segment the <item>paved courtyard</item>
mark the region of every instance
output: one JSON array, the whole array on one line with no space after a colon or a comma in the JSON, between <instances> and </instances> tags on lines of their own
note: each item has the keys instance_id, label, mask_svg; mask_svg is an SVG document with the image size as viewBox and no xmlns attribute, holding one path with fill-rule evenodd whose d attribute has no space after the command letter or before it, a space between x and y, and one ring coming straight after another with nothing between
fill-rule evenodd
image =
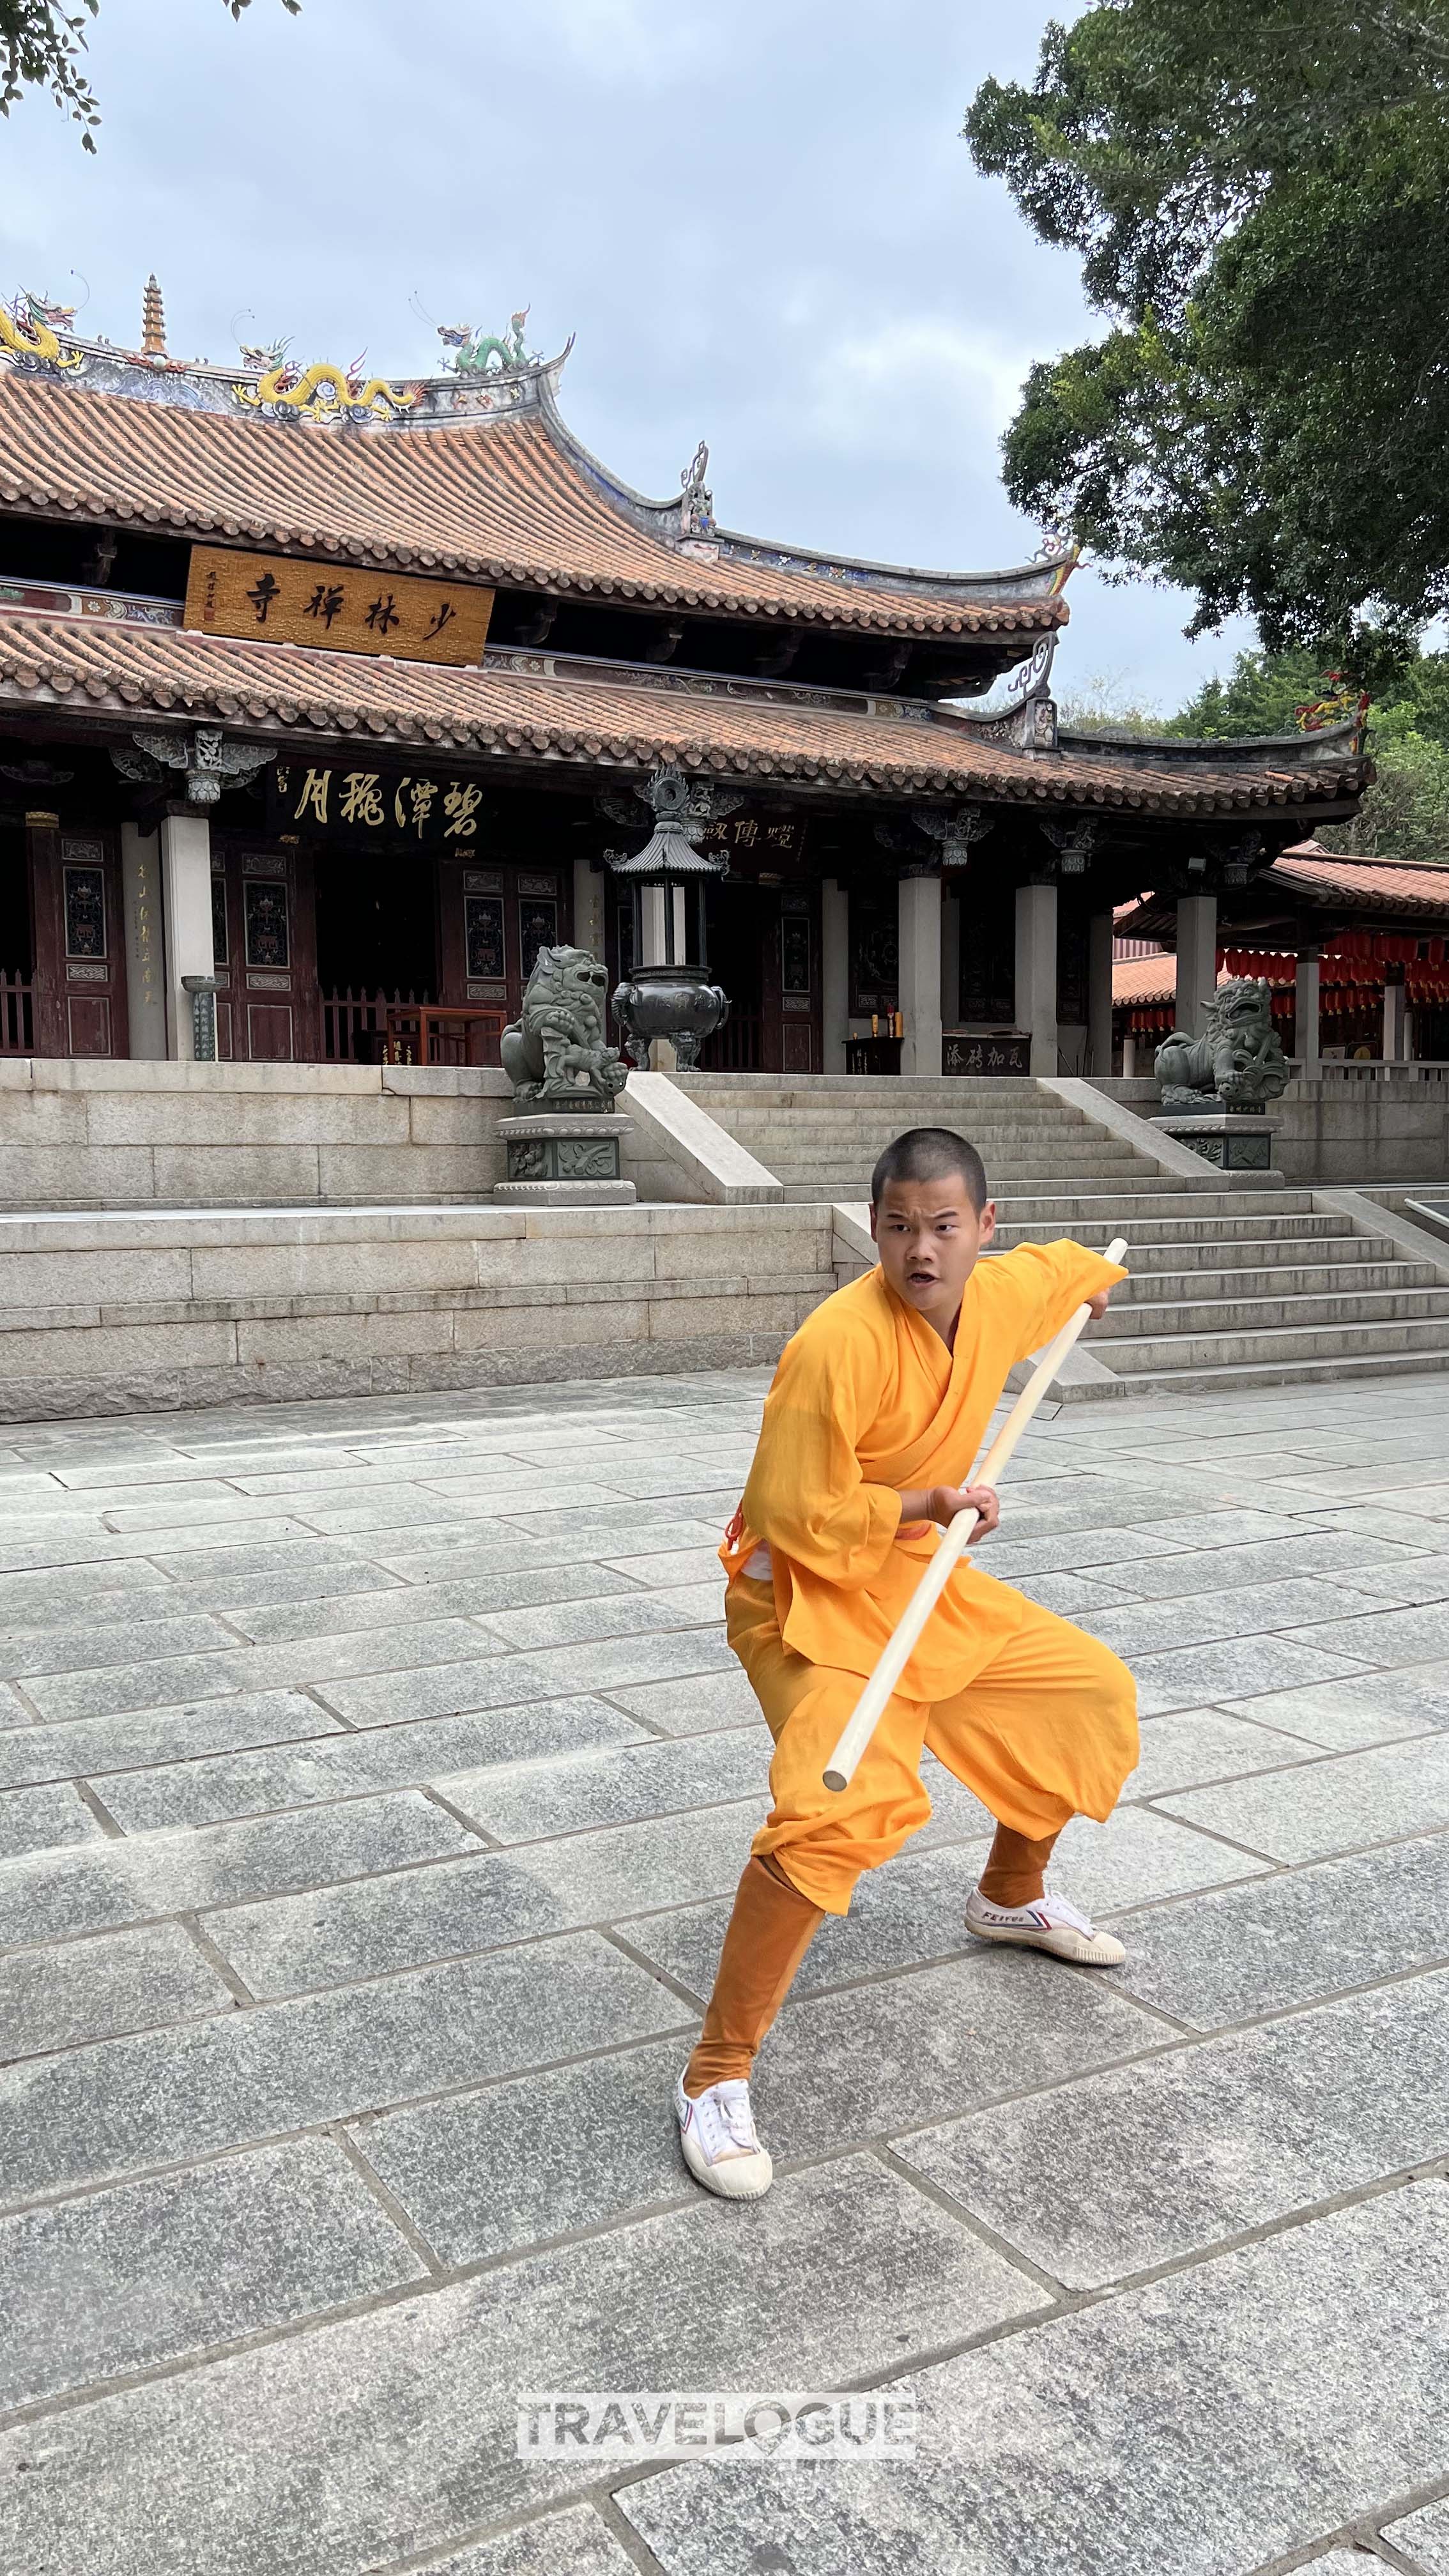
<instances>
[{"instance_id":1,"label":"paved courtyard","mask_svg":"<svg viewBox=\"0 0 1449 2576\"><path fill-rule=\"evenodd\" d=\"M426 2566L461 2576L1016 2576L1216 2576L1317 2562L1345 2576L1372 2534L1395 2567L1449 2572L1449 1378L1062 1412L1023 1446L987 1563L1126 1654L1143 1691L1143 1761L1111 1826L1071 1829L1058 1874L1128 1941L1128 1966L1108 1978L967 1945L960 1914L983 1854L983 1811L937 1771L933 1825L819 1940L765 2057L756 2097L779 2177L763 2204L726 2208L685 2182L667 2110L765 1784L767 1737L722 1641L715 1545L748 1463L764 1378L754 1374L47 1426L0 1436L0 2564L9 2576L352 2576ZM906 2379L921 2413L914 2461L616 2466L515 2456L519 2390L869 2389Z\"/></svg>"}]
</instances>

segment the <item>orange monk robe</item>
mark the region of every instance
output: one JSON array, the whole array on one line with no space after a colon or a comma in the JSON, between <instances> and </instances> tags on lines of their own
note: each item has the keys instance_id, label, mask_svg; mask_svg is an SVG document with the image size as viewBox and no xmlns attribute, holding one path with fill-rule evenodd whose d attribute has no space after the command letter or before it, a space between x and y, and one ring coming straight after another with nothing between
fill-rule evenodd
<instances>
[{"instance_id":1,"label":"orange monk robe","mask_svg":"<svg viewBox=\"0 0 1449 2576\"><path fill-rule=\"evenodd\" d=\"M933 1523L902 1530L900 1491L966 1483L1011 1368L1050 1341L1083 1302L1125 1278L1125 1270L1070 1240L983 1257L967 1281L953 1347L888 1287L879 1268L823 1302L795 1334L782 1357L765 1406L759 1443L742 1502L742 1528L721 1553L728 1575L738 1574L761 1539L770 1547L778 1622L785 1644L810 1661L869 1675L893 1633L942 1534ZM901 1678L902 1695L928 1702L962 1688L1022 1620L1024 1596L992 1580L968 1554L954 1571Z\"/></svg>"},{"instance_id":2,"label":"orange monk robe","mask_svg":"<svg viewBox=\"0 0 1449 2576\"><path fill-rule=\"evenodd\" d=\"M817 1785L829 1744L896 1627L941 1536L934 1524L900 1525L900 1491L966 1483L1011 1367L1047 1343L1082 1303L1127 1275L1095 1253L1068 1241L985 1257L970 1274L952 1349L888 1287L879 1269L823 1302L787 1345L766 1403L759 1442L740 1510L721 1553L729 1579L728 1627L777 1739L774 1816L754 1846L778 1851L797 1883L830 1910L843 1911L853 1876L890 1854L930 1813L915 1776L923 1737L1002 1819L1027 1834L1052 1831L1073 1811L1104 1816L1136 1754L1130 1679L1107 1651L964 1557L950 1576L849 1794L833 1799ZM771 1553L773 1596L743 1571L762 1540ZM994 1749L1004 1726L1018 1750Z\"/></svg>"}]
</instances>

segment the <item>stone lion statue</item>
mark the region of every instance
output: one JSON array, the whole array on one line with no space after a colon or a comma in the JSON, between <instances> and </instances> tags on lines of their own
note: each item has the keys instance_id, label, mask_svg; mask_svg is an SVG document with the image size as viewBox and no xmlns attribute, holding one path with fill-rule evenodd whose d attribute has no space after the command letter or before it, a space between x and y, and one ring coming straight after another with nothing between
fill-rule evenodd
<instances>
[{"instance_id":1,"label":"stone lion statue","mask_svg":"<svg viewBox=\"0 0 1449 2576\"><path fill-rule=\"evenodd\" d=\"M556 1102L611 1107L627 1080L628 1070L617 1049L605 1043L606 971L590 953L572 946L541 947L525 992L519 1021L504 1029L499 1043L503 1068L513 1082L516 1102Z\"/></svg>"},{"instance_id":2,"label":"stone lion statue","mask_svg":"<svg viewBox=\"0 0 1449 2576\"><path fill-rule=\"evenodd\" d=\"M1272 1023L1270 987L1257 979L1234 979L1218 986L1208 1004L1204 1032L1195 1038L1175 1029L1156 1051L1155 1069L1164 1109L1255 1114L1285 1091L1289 1077L1282 1046Z\"/></svg>"}]
</instances>

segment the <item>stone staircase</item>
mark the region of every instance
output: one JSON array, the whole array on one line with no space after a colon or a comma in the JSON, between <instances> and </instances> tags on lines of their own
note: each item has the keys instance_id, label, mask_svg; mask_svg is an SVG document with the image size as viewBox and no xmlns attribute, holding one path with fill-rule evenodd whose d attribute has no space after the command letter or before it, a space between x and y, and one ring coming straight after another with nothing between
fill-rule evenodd
<instances>
[{"instance_id":1,"label":"stone staircase","mask_svg":"<svg viewBox=\"0 0 1449 2576\"><path fill-rule=\"evenodd\" d=\"M1137 1144L1119 1111L1111 1128L1027 1078L974 1082L819 1079L796 1087L773 1077L683 1077L691 1097L781 1180L790 1201L826 1196L861 1218L872 1164L882 1145L908 1125L952 1124L970 1135L983 1154L998 1209L998 1249L1070 1235L1096 1247L1124 1235L1131 1276L1081 1347L1098 1368L1060 1390L1069 1399L1130 1393L1228 1392L1236 1388L1449 1369L1449 1259L1413 1258L1391 1234L1333 1204L1333 1194L1285 1188L1275 1174L1237 1176L1226 1186L1204 1165L1202 1179L1163 1170L1150 1129Z\"/></svg>"},{"instance_id":2,"label":"stone staircase","mask_svg":"<svg viewBox=\"0 0 1449 2576\"><path fill-rule=\"evenodd\" d=\"M882 1148L905 1128L938 1124L964 1128L982 1155L995 1193L1035 1183L1109 1189L1116 1185L1149 1186L1161 1180L1160 1167L1028 1077L973 1080L815 1077L796 1085L778 1076L675 1074L678 1086L783 1184L786 1201L859 1201L867 1196L871 1169Z\"/></svg>"}]
</instances>

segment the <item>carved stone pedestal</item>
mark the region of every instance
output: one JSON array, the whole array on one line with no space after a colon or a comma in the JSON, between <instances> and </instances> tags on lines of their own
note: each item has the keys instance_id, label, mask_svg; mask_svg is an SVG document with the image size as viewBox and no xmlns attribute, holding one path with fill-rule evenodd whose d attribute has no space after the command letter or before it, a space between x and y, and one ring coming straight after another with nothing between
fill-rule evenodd
<instances>
[{"instance_id":1,"label":"carved stone pedestal","mask_svg":"<svg viewBox=\"0 0 1449 2576\"><path fill-rule=\"evenodd\" d=\"M637 1195L634 1184L620 1177L620 1144L634 1123L624 1116L598 1112L557 1111L520 1114L499 1121L507 1158L507 1177L492 1192L496 1203L597 1207L632 1205Z\"/></svg>"},{"instance_id":2,"label":"carved stone pedestal","mask_svg":"<svg viewBox=\"0 0 1449 2576\"><path fill-rule=\"evenodd\" d=\"M1155 1116L1151 1123L1163 1126L1166 1133L1224 1171L1268 1171L1272 1166L1272 1140L1276 1123L1263 1115L1218 1112L1203 1114L1177 1111Z\"/></svg>"}]
</instances>

